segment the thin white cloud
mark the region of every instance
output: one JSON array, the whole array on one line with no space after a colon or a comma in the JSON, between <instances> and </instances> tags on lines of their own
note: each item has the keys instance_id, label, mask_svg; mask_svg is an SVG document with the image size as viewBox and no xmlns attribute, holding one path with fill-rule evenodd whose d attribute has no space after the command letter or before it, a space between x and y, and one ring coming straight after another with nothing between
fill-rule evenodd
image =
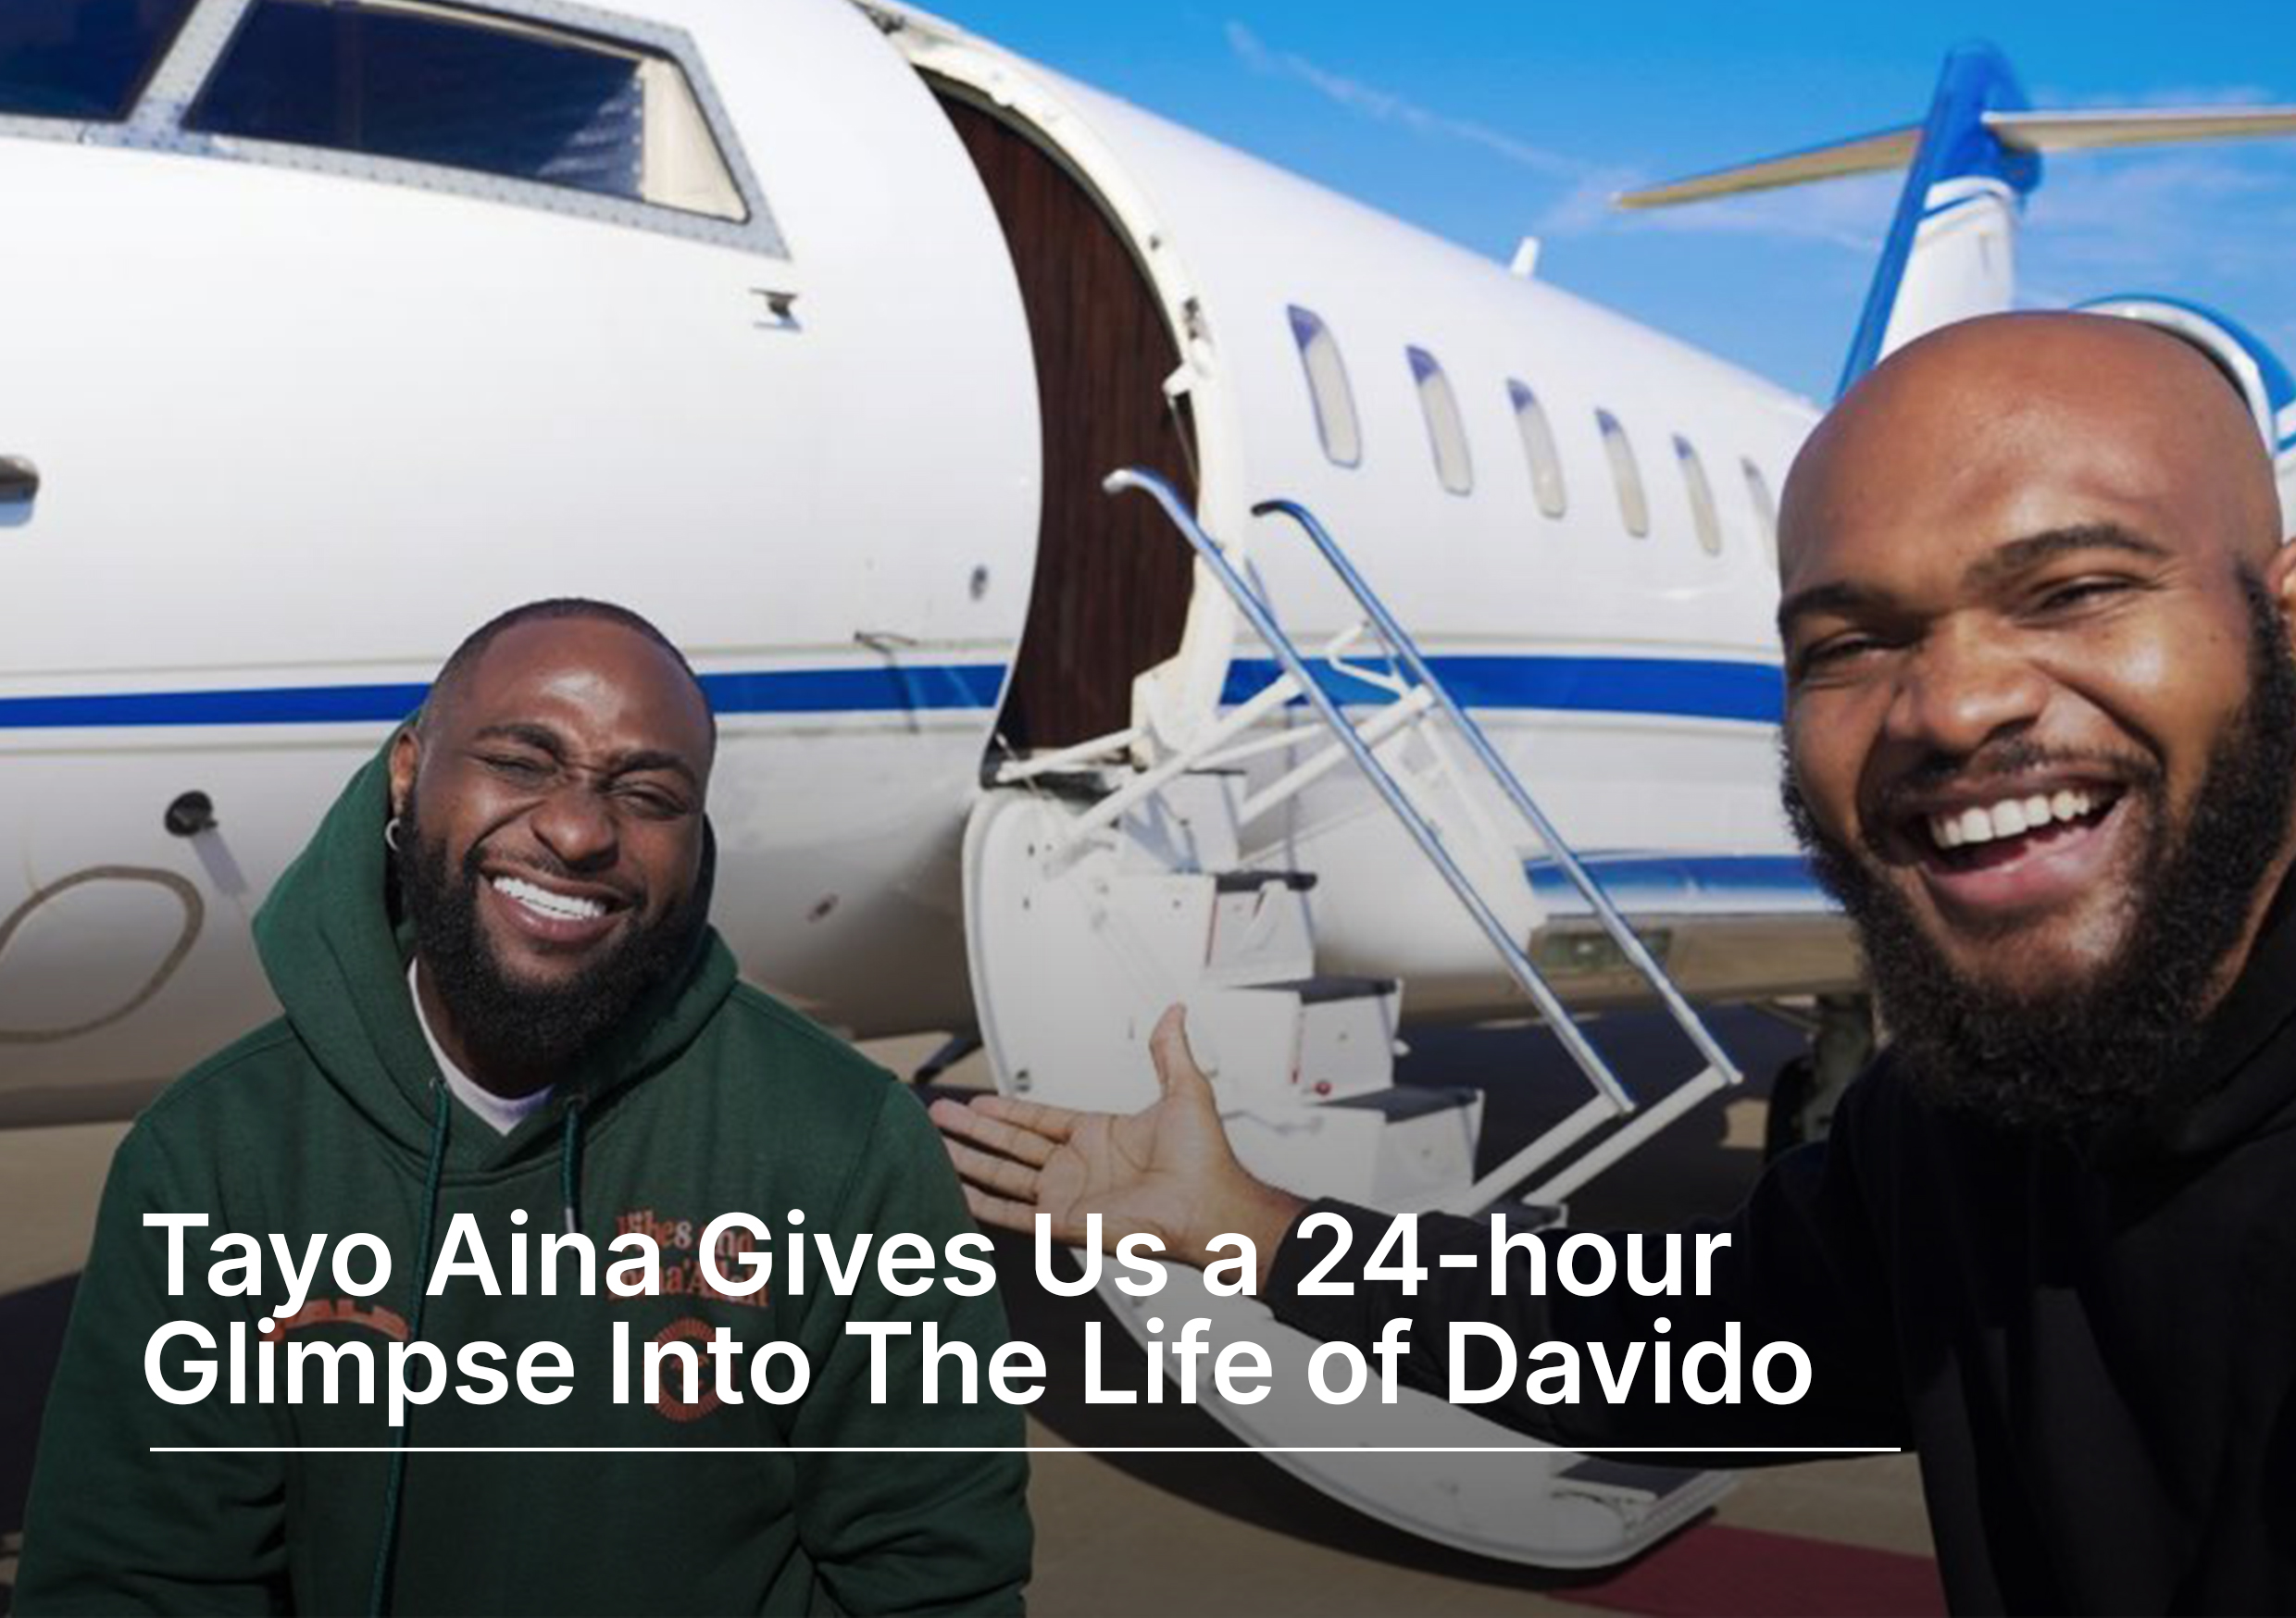
<instances>
[{"instance_id":1,"label":"thin white cloud","mask_svg":"<svg viewBox=\"0 0 2296 1618\"><path fill-rule=\"evenodd\" d=\"M1309 86L1343 107L1379 122L1394 124L1422 135L1449 139L1478 146L1509 162L1554 179L1577 181L1592 168L1584 160L1533 145L1484 124L1442 114L1399 95L1327 68L1295 54L1268 47L1244 23L1231 19L1224 26L1230 48L1250 70L1267 76L1288 78Z\"/></svg>"},{"instance_id":2,"label":"thin white cloud","mask_svg":"<svg viewBox=\"0 0 2296 1618\"><path fill-rule=\"evenodd\" d=\"M1612 197L1653 178L1633 168L1599 162L1528 143L1487 124L1449 115L1262 41L1246 24L1231 18L1224 27L1233 55L1254 73L1304 84L1351 113L1425 137L1468 144L1565 187L1535 218L1532 227L1541 237L1566 238L1619 230L1745 235L1828 244L1864 255L1876 251L1889 215L1886 198L1877 203L1868 185L1856 181L1624 216L1612 206Z\"/></svg>"}]
</instances>

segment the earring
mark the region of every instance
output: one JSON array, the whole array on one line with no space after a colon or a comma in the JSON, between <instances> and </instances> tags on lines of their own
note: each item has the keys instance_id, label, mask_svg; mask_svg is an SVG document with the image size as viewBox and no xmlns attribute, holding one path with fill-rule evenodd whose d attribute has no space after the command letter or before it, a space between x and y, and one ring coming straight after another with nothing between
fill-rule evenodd
<instances>
[{"instance_id":1,"label":"earring","mask_svg":"<svg viewBox=\"0 0 2296 1618\"><path fill-rule=\"evenodd\" d=\"M394 853L400 852L400 844L398 839L401 822L397 815L393 815L387 821L382 832L382 840L388 849Z\"/></svg>"}]
</instances>

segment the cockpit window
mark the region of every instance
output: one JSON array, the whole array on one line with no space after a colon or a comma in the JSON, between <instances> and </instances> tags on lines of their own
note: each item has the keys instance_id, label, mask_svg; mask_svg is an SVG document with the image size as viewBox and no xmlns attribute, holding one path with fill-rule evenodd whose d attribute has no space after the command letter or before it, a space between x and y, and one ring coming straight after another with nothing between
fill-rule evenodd
<instances>
[{"instance_id":1,"label":"cockpit window","mask_svg":"<svg viewBox=\"0 0 2296 1618\"><path fill-rule=\"evenodd\" d=\"M735 221L747 218L742 197L682 69L674 59L642 46L510 16L416 0L367 0L349 6L321 0L256 0L184 123L191 130L479 171Z\"/></svg>"},{"instance_id":2,"label":"cockpit window","mask_svg":"<svg viewBox=\"0 0 2296 1618\"><path fill-rule=\"evenodd\" d=\"M0 0L0 114L109 122L124 119L174 38L195 0Z\"/></svg>"}]
</instances>

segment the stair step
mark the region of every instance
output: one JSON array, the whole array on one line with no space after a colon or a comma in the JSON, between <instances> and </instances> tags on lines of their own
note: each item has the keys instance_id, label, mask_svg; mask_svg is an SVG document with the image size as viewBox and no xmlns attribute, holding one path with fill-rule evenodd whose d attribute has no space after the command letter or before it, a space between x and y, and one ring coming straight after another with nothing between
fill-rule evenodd
<instances>
[{"instance_id":1,"label":"stair step","mask_svg":"<svg viewBox=\"0 0 2296 1618\"><path fill-rule=\"evenodd\" d=\"M1119 817L1121 868L1130 871L1225 872L1236 867L1240 861L1238 810L1245 794L1245 778L1237 772L1196 771L1177 777Z\"/></svg>"},{"instance_id":2,"label":"stair step","mask_svg":"<svg viewBox=\"0 0 2296 1618\"><path fill-rule=\"evenodd\" d=\"M1332 975L1313 975L1292 979L1267 982L1258 986L1268 990L1293 994L1304 1003L1322 1003L1361 999L1374 999L1394 994L1400 987L1397 979L1362 976Z\"/></svg>"},{"instance_id":3,"label":"stair step","mask_svg":"<svg viewBox=\"0 0 2296 1618\"><path fill-rule=\"evenodd\" d=\"M1182 994L1192 986L1239 987L1305 980L1314 973L1313 928L1303 891L1283 883L1268 883L1223 891L1215 877L1197 873L1126 873L1079 878L1093 905L1105 914L1101 928L1118 935L1162 980Z\"/></svg>"},{"instance_id":4,"label":"stair step","mask_svg":"<svg viewBox=\"0 0 2296 1618\"><path fill-rule=\"evenodd\" d=\"M1510 1233L1543 1231L1559 1228L1566 1223L1567 1208L1562 1203L1530 1203L1506 1199L1487 1205L1477 1212L1473 1218L1486 1222L1494 1217L1502 1219L1506 1223Z\"/></svg>"},{"instance_id":5,"label":"stair step","mask_svg":"<svg viewBox=\"0 0 2296 1618\"><path fill-rule=\"evenodd\" d=\"M1229 1139L1247 1169L1276 1186L1386 1207L1409 1207L1471 1181L1483 1106L1482 1091L1473 1089L1414 1088L1292 1109L1251 1109L1225 1117Z\"/></svg>"},{"instance_id":6,"label":"stair step","mask_svg":"<svg viewBox=\"0 0 2296 1618\"><path fill-rule=\"evenodd\" d=\"M1256 891L1270 884L1279 883L1293 891L1303 893L1312 890L1319 881L1316 873L1284 870L1245 868L1222 871L1215 877L1216 890L1221 893Z\"/></svg>"},{"instance_id":7,"label":"stair step","mask_svg":"<svg viewBox=\"0 0 2296 1618\"><path fill-rule=\"evenodd\" d=\"M1314 975L1314 936L1306 895L1315 878L1295 873L1229 873L1213 877L1209 927L1201 966L1203 981L1210 985L1229 986L1304 979ZM1246 883L1234 880L1249 874L1266 878Z\"/></svg>"},{"instance_id":8,"label":"stair step","mask_svg":"<svg viewBox=\"0 0 2296 1618\"><path fill-rule=\"evenodd\" d=\"M1199 1052L1219 1066L1224 1101L1234 1106L1295 1106L1389 1089L1392 1083L1393 1042L1399 1013L1399 995L1392 980L1313 977L1291 981L1208 988L1191 999L1192 1032L1200 1035Z\"/></svg>"},{"instance_id":9,"label":"stair step","mask_svg":"<svg viewBox=\"0 0 2296 1618\"><path fill-rule=\"evenodd\" d=\"M1087 767L1071 770L1051 771L1029 777L1026 790L1089 805L1107 795L1117 782L1116 773L1105 769Z\"/></svg>"},{"instance_id":10,"label":"stair step","mask_svg":"<svg viewBox=\"0 0 2296 1618\"><path fill-rule=\"evenodd\" d=\"M1390 1121L1399 1123L1459 1106L1458 1087L1413 1086L1392 1086L1380 1090L1336 1098L1319 1103L1328 1108L1353 1108L1379 1112Z\"/></svg>"},{"instance_id":11,"label":"stair step","mask_svg":"<svg viewBox=\"0 0 2296 1618\"><path fill-rule=\"evenodd\" d=\"M1599 1457L1583 1458L1556 1475L1556 1483L1571 1492L1612 1496L1632 1503L1650 1505L1707 1478L1708 1473L1692 1468L1637 1464Z\"/></svg>"}]
</instances>

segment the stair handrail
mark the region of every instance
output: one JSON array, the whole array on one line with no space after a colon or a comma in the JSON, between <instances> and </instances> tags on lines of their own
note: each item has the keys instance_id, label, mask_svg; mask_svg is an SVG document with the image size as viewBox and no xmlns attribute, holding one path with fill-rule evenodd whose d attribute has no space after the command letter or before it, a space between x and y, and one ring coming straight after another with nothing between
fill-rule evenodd
<instances>
[{"instance_id":1,"label":"stair handrail","mask_svg":"<svg viewBox=\"0 0 2296 1618\"><path fill-rule=\"evenodd\" d=\"M1222 547L1201 527L1167 480L1143 468L1127 467L1108 474L1102 485L1110 495L1134 490L1150 495L1232 599L1265 644L1459 900L1586 1077L1621 1116L1638 1109L1634 1096L1584 1034L1559 998L1441 841L1441 837L1343 716L1334 699L1314 677L1303 655L1263 601L1228 559Z\"/></svg>"},{"instance_id":2,"label":"stair handrail","mask_svg":"<svg viewBox=\"0 0 2296 1618\"><path fill-rule=\"evenodd\" d=\"M1411 677L1430 694L1502 790L1540 837L1547 852L1586 902L1605 933L1658 996L1679 1028L1728 1086L1740 1083L1740 1071L1671 979L1483 731L1429 666L1413 640L1311 511L1296 501L1276 497L1253 505L1253 516L1281 515L1303 529Z\"/></svg>"}]
</instances>

